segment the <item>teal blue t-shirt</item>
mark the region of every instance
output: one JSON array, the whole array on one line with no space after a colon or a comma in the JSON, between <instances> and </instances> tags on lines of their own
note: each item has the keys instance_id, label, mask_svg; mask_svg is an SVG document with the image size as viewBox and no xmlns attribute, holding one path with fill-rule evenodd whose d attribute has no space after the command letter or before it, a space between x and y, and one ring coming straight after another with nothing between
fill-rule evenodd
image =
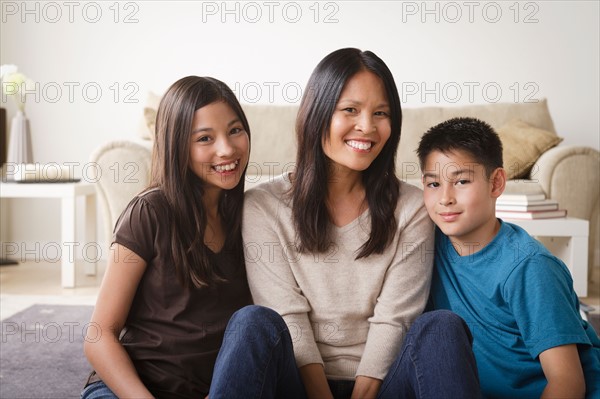
<instances>
[{"instance_id":1,"label":"teal blue t-shirt","mask_svg":"<svg viewBox=\"0 0 600 399\"><path fill-rule=\"evenodd\" d=\"M539 398L547 383L538 357L540 353L553 347L569 344L578 344L579 353L585 375L588 398L600 398L600 340L591 326L580 316L578 299L573 289L573 282L566 265L520 227L501 221L501 227L493 241L473 255L461 257L453 247L449 238L436 227L435 264L431 293L434 309L451 309L466 321L474 337L473 349L477 363L483 395L488 398Z\"/></svg>"}]
</instances>

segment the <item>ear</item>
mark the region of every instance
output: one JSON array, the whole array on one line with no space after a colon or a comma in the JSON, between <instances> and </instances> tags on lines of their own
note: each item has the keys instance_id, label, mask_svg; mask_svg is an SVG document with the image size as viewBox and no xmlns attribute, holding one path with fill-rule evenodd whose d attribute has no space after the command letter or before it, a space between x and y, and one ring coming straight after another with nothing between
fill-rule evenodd
<instances>
[{"instance_id":1,"label":"ear","mask_svg":"<svg viewBox=\"0 0 600 399\"><path fill-rule=\"evenodd\" d=\"M491 187L491 193L490 193L493 198L498 198L503 192L506 186L506 182L507 178L505 168L496 168L492 173L490 177Z\"/></svg>"}]
</instances>

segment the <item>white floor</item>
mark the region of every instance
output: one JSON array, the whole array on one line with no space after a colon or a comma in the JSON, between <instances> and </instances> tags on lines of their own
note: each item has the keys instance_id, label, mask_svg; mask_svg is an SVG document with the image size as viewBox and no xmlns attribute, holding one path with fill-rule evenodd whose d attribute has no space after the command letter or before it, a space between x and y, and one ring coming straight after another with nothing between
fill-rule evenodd
<instances>
[{"instance_id":1,"label":"white floor","mask_svg":"<svg viewBox=\"0 0 600 399\"><path fill-rule=\"evenodd\" d=\"M105 263L99 263L97 276L86 276L83 271L83 264L78 264L76 270L76 288L61 288L60 283L60 262L52 263L25 262L14 266L0 266L0 320L3 320L22 310L34 304L94 305L105 268Z\"/></svg>"}]
</instances>

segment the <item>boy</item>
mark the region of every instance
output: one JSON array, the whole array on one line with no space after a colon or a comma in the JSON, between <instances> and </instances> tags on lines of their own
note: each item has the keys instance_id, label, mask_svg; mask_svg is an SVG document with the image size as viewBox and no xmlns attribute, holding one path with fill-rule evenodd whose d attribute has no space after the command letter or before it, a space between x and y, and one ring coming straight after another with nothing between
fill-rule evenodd
<instances>
[{"instance_id":1,"label":"boy","mask_svg":"<svg viewBox=\"0 0 600 399\"><path fill-rule=\"evenodd\" d=\"M600 398L600 341L593 329L579 314L579 304L568 270L564 264L518 226L495 219L495 201L505 188L506 174L502 166L502 145L498 136L488 124L473 118L454 118L432 128L422 137L417 152L423 173L424 199L429 214L436 225L435 268L431 292L434 309L449 309L460 315L468 323L474 337L473 349L477 363L484 397L527 398L549 397L572 398Z\"/></svg>"}]
</instances>

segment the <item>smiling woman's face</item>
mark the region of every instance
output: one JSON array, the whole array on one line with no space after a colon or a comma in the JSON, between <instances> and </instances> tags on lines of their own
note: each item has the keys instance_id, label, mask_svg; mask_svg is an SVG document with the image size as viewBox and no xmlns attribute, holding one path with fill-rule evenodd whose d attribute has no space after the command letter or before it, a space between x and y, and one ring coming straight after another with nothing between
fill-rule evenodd
<instances>
[{"instance_id":1,"label":"smiling woman's face","mask_svg":"<svg viewBox=\"0 0 600 399\"><path fill-rule=\"evenodd\" d=\"M359 172L366 170L376 158L389 138L391 133L390 109L383 83L380 78L371 72L361 70L347 81L341 93L333 113L330 125L329 136L323 139L323 150L326 156L335 164L336 169L345 168Z\"/></svg>"}]
</instances>

